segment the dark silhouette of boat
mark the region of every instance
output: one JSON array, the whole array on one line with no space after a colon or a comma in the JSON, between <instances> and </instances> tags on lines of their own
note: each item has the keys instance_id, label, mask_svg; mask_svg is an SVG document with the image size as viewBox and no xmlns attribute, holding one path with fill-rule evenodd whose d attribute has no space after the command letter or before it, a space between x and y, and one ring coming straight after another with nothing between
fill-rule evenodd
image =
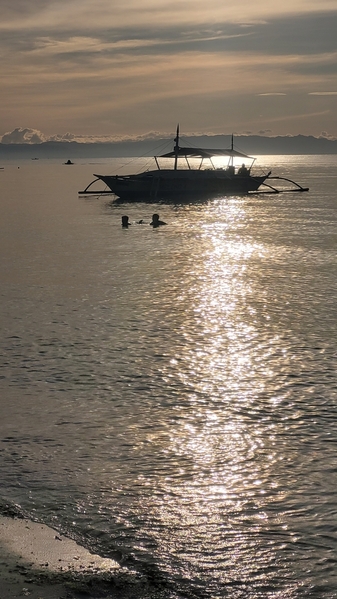
<instances>
[{"instance_id":1,"label":"dark silhouette of boat","mask_svg":"<svg viewBox=\"0 0 337 599\"><path fill-rule=\"evenodd\" d=\"M234 149L233 138L230 149L212 149L183 147L179 146L179 126L178 124L173 151L154 157L157 169L145 171L139 174L127 175L103 175L95 174L96 179L89 184L84 191L78 192L81 194L100 193L89 190L92 184L100 180L111 190L103 193L114 193L120 200L134 202L138 201L157 202L180 202L231 194L235 195L256 192L264 185L268 188L268 192L279 193L280 191L268 183L272 179L283 179L293 184L295 188L281 191L308 191L291 180L280 177L271 177L271 171L266 174L256 175L251 170L256 159ZM228 159L227 167L217 168L211 160L216 157L224 157ZM173 168L164 168L162 162L166 159L173 159ZM235 164L238 160L245 161L239 169ZM180 167L182 159L184 166ZM246 166L247 161L251 162Z\"/></svg>"},{"instance_id":2,"label":"dark silhouette of boat","mask_svg":"<svg viewBox=\"0 0 337 599\"><path fill-rule=\"evenodd\" d=\"M74 163L69 159L63 164L68 165L73 165Z\"/></svg>"}]
</instances>

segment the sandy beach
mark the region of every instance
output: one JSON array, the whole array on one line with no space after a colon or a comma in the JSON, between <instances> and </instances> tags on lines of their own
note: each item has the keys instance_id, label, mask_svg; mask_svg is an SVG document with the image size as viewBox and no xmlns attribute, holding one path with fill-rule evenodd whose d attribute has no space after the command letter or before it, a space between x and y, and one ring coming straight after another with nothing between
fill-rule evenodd
<instances>
[{"instance_id":1,"label":"sandy beach","mask_svg":"<svg viewBox=\"0 0 337 599\"><path fill-rule=\"evenodd\" d=\"M20 517L0 516L0 599L13 599L25 597L32 599L68 599L80 597L136 597L129 584L122 584L123 570L115 561L103 558L90 552L73 541L47 526Z\"/></svg>"}]
</instances>

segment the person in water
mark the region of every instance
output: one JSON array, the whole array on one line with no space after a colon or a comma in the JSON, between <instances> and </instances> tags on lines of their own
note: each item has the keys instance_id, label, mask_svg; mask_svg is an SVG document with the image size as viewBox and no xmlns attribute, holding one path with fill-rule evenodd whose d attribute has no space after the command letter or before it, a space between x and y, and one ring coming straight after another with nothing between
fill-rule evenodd
<instances>
[{"instance_id":1,"label":"person in water","mask_svg":"<svg viewBox=\"0 0 337 599\"><path fill-rule=\"evenodd\" d=\"M130 224L129 221L129 217L127 215L123 215L122 218L122 227L124 228L128 228Z\"/></svg>"},{"instance_id":2,"label":"person in water","mask_svg":"<svg viewBox=\"0 0 337 599\"><path fill-rule=\"evenodd\" d=\"M168 224L163 221L159 220L159 214L156 213L152 215L152 222L149 224L155 228L162 225L164 225Z\"/></svg>"}]
</instances>

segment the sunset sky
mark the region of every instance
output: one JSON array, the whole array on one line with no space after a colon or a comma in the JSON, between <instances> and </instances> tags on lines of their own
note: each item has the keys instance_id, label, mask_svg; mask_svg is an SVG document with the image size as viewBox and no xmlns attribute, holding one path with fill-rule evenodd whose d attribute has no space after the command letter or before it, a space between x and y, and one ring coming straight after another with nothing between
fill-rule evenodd
<instances>
[{"instance_id":1,"label":"sunset sky","mask_svg":"<svg viewBox=\"0 0 337 599\"><path fill-rule=\"evenodd\" d=\"M110 139L172 133L178 121L184 133L291 135L301 134L337 138L337 0L285 0L276 3L265 0L226 2L220 0L1 0L0 43L1 92L0 137L4 141L38 141L48 139Z\"/></svg>"}]
</instances>

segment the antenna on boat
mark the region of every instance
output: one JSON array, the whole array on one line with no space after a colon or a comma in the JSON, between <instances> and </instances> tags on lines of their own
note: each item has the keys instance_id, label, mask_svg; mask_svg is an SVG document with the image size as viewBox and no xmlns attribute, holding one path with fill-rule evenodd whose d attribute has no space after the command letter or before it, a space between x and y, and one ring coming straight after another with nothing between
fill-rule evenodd
<instances>
[{"instance_id":1,"label":"antenna on boat","mask_svg":"<svg viewBox=\"0 0 337 599\"><path fill-rule=\"evenodd\" d=\"M232 132L231 139L231 155L229 164L233 167L234 167L234 159L233 155L234 143L234 137Z\"/></svg>"},{"instance_id":2,"label":"antenna on boat","mask_svg":"<svg viewBox=\"0 0 337 599\"><path fill-rule=\"evenodd\" d=\"M174 149L175 159L174 166L174 170L177 170L177 166L179 151L179 124L178 122L176 133L176 137L174 140L175 144Z\"/></svg>"}]
</instances>

